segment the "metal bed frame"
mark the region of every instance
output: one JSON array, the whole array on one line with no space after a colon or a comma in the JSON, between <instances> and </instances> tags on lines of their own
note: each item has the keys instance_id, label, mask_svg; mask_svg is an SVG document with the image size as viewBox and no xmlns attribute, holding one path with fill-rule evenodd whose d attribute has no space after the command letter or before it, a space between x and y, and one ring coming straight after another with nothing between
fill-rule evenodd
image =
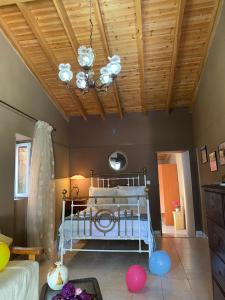
<instances>
[{"instance_id":1,"label":"metal bed frame","mask_svg":"<svg viewBox=\"0 0 225 300\"><path fill-rule=\"evenodd\" d=\"M146 187L146 191L145 195L141 195L129 196L129 198L133 198L137 200L136 203L128 204L124 204L117 201L123 198L127 198L127 196L116 196L112 197L105 196L89 197L91 196L74 199L67 198L67 191L63 190L62 213L62 220L60 238L60 257L62 264L64 254L69 251L92 252L115 252L138 253L148 253L150 257L153 250L154 240L151 224L148 193L146 177L146 169L144 168L142 173L144 186ZM95 176L93 171L90 171L91 179L91 187L94 187L95 179L97 182L97 187L110 188L112 183L114 187L121 182L126 182L126 186L140 186L140 173L121 173L119 177L110 177L114 174L107 174L99 176ZM78 248L74 247L74 242L78 240L134 240L138 241L138 245L137 249L94 249ZM145 201L145 206L147 217L148 230L147 234L148 244L148 249L143 249L141 243L142 239L141 234L141 224L140 201L144 199ZM65 223L66 219L70 224L70 245L64 246ZM85 211L83 214L79 212L75 214L73 209L85 206L84 205L83 201L87 201L86 208L87 206L89 214ZM69 220L65 218L65 208L68 201L70 202L71 213L69 217ZM117 237L108 237L107 233L111 231L115 226L117 223ZM95 207L99 207L98 200L103 198L107 200L104 204L104 208L95 211ZM103 235L100 237L94 237L92 231L94 227ZM138 221L138 234L134 235L134 221ZM120 225L123 220L124 224L124 235L121 235L121 227ZM108 226L102 226L101 221L103 220L108 220ZM127 226L127 221L131 222L131 229L128 233ZM77 222L77 226L76 230L73 229L73 222ZM117 207L117 214L110 209ZM121 213L121 208L126 208L123 213L123 216ZM137 213L135 216L133 209L137 208ZM89 230L86 230L87 221L89 224ZM87 200L93 200L89 205ZM83 224L83 231L82 229L80 224ZM109 199L111 202L107 203ZM127 209L128 206L130 210Z\"/></svg>"}]
</instances>

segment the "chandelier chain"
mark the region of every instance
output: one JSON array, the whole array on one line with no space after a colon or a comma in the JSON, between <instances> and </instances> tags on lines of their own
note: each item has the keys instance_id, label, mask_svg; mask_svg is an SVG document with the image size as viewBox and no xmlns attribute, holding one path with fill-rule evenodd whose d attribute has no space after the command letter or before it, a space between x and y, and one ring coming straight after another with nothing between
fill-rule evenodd
<instances>
[{"instance_id":1,"label":"chandelier chain","mask_svg":"<svg viewBox=\"0 0 225 300\"><path fill-rule=\"evenodd\" d=\"M90 0L89 3L89 12L90 16L89 14L90 29L90 46L92 49L92 41L93 29L92 14L92 0Z\"/></svg>"}]
</instances>

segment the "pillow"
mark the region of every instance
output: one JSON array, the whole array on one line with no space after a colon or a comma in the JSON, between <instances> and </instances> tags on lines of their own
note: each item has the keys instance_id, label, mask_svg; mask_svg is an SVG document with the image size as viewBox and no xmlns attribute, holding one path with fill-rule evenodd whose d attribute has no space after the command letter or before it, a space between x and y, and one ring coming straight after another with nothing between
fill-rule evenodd
<instances>
[{"instance_id":1,"label":"pillow","mask_svg":"<svg viewBox=\"0 0 225 300\"><path fill-rule=\"evenodd\" d=\"M90 187L89 190L89 196L92 197L96 197L97 199L97 206L94 207L97 209L103 208L103 206L103 204L108 203L113 203L113 197L116 197L117 195L117 189L116 187L110 188L106 188ZM95 204L95 199L91 198L88 202L89 205L94 204ZM112 198L97 198L100 197L105 197L110 197ZM107 206L104 207L105 208L107 208ZM109 207L108 207L109 209L111 208Z\"/></svg>"},{"instance_id":2,"label":"pillow","mask_svg":"<svg viewBox=\"0 0 225 300\"><path fill-rule=\"evenodd\" d=\"M11 246L11 245L13 241L14 240L10 237L8 237L0 233L0 242L3 242L9 246Z\"/></svg>"},{"instance_id":3,"label":"pillow","mask_svg":"<svg viewBox=\"0 0 225 300\"><path fill-rule=\"evenodd\" d=\"M119 186L117 192L118 196L127 196L128 202L128 204L137 204L137 198L135 197L128 197L131 196L145 196L146 194L145 190L145 186ZM146 200L144 197L140 197L140 212L142 213L146 213ZM137 207L133 207L134 210L137 211ZM129 209L132 209L132 207L129 207Z\"/></svg>"}]
</instances>

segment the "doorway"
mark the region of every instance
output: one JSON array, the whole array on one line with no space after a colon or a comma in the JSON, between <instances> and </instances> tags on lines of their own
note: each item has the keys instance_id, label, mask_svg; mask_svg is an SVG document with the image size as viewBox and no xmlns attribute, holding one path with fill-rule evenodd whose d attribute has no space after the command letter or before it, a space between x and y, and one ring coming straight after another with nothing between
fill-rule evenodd
<instances>
[{"instance_id":1,"label":"doorway","mask_svg":"<svg viewBox=\"0 0 225 300\"><path fill-rule=\"evenodd\" d=\"M164 152L157 152L158 171L160 198L160 205L162 228L162 232L163 236L178 237L191 237L195 236L195 228L194 217L192 188L191 173L189 153L188 151L166 151Z\"/></svg>"}]
</instances>

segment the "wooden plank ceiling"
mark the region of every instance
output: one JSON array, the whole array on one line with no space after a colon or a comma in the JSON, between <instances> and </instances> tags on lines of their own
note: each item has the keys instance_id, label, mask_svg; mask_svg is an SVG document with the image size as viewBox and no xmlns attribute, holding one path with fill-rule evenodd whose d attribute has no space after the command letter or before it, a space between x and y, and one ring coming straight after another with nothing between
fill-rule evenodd
<instances>
[{"instance_id":1,"label":"wooden plank ceiling","mask_svg":"<svg viewBox=\"0 0 225 300\"><path fill-rule=\"evenodd\" d=\"M222 4L223 0L97 0L93 0L93 10L92 15L94 27L93 38L93 46L96 57L94 67L95 74L99 74L99 69L107 63L107 56L118 54L121 58L122 70L114 85L110 87L107 94L93 91L84 95L75 88L68 89L58 78L58 63L71 63L74 72L78 72L80 68L77 62L76 54L79 45L89 45L89 0L84 0L0 0L0 23L2 30L59 109L68 116L82 116L85 120L89 114L99 114L104 120L107 113L118 113L122 119L124 112L137 112L158 109L164 109L169 110L176 107L191 107L195 99L199 82L206 58L209 45Z\"/></svg>"}]
</instances>

